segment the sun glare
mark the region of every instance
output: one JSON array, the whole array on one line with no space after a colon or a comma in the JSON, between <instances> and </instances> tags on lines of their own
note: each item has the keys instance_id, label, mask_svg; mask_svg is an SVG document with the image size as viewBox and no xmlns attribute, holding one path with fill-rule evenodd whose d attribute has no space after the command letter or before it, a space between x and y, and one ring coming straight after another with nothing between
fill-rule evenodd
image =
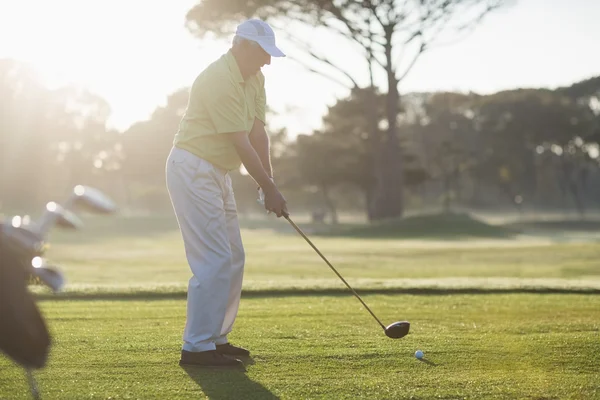
<instances>
[{"instance_id":1,"label":"sun glare","mask_svg":"<svg viewBox=\"0 0 600 400\"><path fill-rule=\"evenodd\" d=\"M196 1L192 0L174 1L170 4L158 2L150 3L140 0L121 1L117 0L97 1L65 0L46 1L42 0L24 0L17 2L4 2L0 0L0 37L12 39L0 42L0 58L12 58L31 65L44 85L50 88L54 88L71 84L88 88L108 101L121 120L141 119L159 105L161 99L178 88L177 80L182 74L175 72L174 64L183 62L181 56L195 39L184 29L185 12Z\"/></svg>"},{"instance_id":2,"label":"sun glare","mask_svg":"<svg viewBox=\"0 0 600 400\"><path fill-rule=\"evenodd\" d=\"M106 100L111 106L110 128L125 129L133 123L147 119L156 108L163 105L168 95L191 84L198 73L227 50L228 42L201 42L185 29L185 15L199 0L146 1L142 0L0 0L0 58L11 58L27 63L37 70L41 81L50 88L71 84L84 87ZM531 35L531 14L538 7L533 1L490 18L471 36L455 46L442 46L424 55L400 86L402 92L438 90L471 90L481 93L520 86L561 86L595 73L593 67L598 64L597 52L583 51L593 47L593 22L581 19L589 34L576 34L577 30L568 31L552 29L553 21L562 21L566 11L577 8L557 5L545 8L550 13L542 25L536 25ZM285 127L289 133L306 133L321 125L321 117L336 99L348 95L348 87L339 86L328 79L311 73L293 61L294 57L311 66L317 65L287 42L283 34L277 39L290 58L275 60L265 70L269 108L279 113L268 121L275 128ZM308 29L296 32L297 26L285 27L310 42L312 51L331 59L346 70L363 85L368 81L367 67L362 56L354 59L355 49L335 34L326 35L322 30ZM343 79L343 75L334 73L334 69L321 65L318 70ZM514 22L516 28L506 33L506 21ZM385 88L387 80L380 69L379 82ZM580 21L573 10L570 21ZM600 109L597 99L592 105L596 111ZM528 59L526 63L514 63L516 59ZM558 46L565 54L551 51ZM501 44L519 42L519 46ZM499 36L510 35L499 42Z\"/></svg>"},{"instance_id":3,"label":"sun glare","mask_svg":"<svg viewBox=\"0 0 600 400\"><path fill-rule=\"evenodd\" d=\"M35 69L41 82L49 88L73 85L84 87L108 101L112 110L109 125L123 130L136 121L146 119L156 107L164 105L167 96L180 88L189 87L198 73L228 49L228 39L221 42L198 41L185 28L185 14L198 0L173 0L169 2L148 2L144 0L107 0L103 1L75 0L25 0L10 2L0 1L0 38L12 38L0 44L0 58L9 57L28 63ZM321 113L325 111L324 102L332 102L334 97L332 93L341 90L332 83L312 74L309 81L289 78L306 72L290 59L282 59L265 68L269 105L281 114L270 118L274 128L285 127L291 132L306 132L319 124ZM285 106L291 101L290 105L301 108L290 114ZM313 100L315 90L319 90L320 103Z\"/></svg>"},{"instance_id":4,"label":"sun glare","mask_svg":"<svg viewBox=\"0 0 600 400\"><path fill-rule=\"evenodd\" d=\"M97 56L103 52L103 47L98 47L109 28L100 29L99 22L106 21L106 15L102 14L103 7L95 7L88 2L69 0L49 1L32 1L12 2L9 13L2 13L11 17L2 20L2 37L11 37L7 53L34 66L46 84L56 86L71 83L86 83L87 78L93 74L94 70L101 69L108 60L103 60ZM32 8L37 11L32 13Z\"/></svg>"}]
</instances>

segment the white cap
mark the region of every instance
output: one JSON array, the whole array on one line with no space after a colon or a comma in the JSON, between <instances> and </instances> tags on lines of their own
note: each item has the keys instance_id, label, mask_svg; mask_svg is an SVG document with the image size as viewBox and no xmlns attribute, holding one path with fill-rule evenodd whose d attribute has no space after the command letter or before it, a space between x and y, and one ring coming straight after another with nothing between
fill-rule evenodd
<instances>
[{"instance_id":1,"label":"white cap","mask_svg":"<svg viewBox=\"0 0 600 400\"><path fill-rule=\"evenodd\" d=\"M268 54L274 57L285 57L285 54L276 46L275 39L275 35L273 29L264 21L257 19L250 19L237 26L236 35L255 42L259 44Z\"/></svg>"}]
</instances>

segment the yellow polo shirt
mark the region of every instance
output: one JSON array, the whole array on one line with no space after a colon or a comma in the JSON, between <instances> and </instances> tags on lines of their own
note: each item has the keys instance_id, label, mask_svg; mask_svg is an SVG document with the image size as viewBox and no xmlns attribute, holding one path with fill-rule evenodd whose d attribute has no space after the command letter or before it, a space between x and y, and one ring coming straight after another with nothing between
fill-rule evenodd
<instances>
[{"instance_id":1,"label":"yellow polo shirt","mask_svg":"<svg viewBox=\"0 0 600 400\"><path fill-rule=\"evenodd\" d=\"M174 146L184 149L210 162L219 167L229 170L234 170L240 168L241 162L228 133L243 131L250 132L256 117L265 123L266 98L264 83L264 75L260 72L244 81L236 61L232 53L228 51L198 75L191 88L187 107L174 139Z\"/></svg>"}]
</instances>

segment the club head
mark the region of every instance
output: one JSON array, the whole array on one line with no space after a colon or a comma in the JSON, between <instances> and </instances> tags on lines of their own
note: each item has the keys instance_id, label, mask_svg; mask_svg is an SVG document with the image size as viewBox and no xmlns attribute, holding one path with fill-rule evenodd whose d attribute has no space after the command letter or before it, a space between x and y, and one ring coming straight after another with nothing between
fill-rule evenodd
<instances>
[{"instance_id":1,"label":"club head","mask_svg":"<svg viewBox=\"0 0 600 400\"><path fill-rule=\"evenodd\" d=\"M385 334L389 337L395 339L401 338L405 336L409 333L410 325L409 321L399 321L388 325L385 329Z\"/></svg>"},{"instance_id":2,"label":"club head","mask_svg":"<svg viewBox=\"0 0 600 400\"><path fill-rule=\"evenodd\" d=\"M116 206L114 202L100 191L88 186L78 185L73 189L73 193L77 205L81 206L89 211L102 214L109 214L116 211Z\"/></svg>"},{"instance_id":3,"label":"club head","mask_svg":"<svg viewBox=\"0 0 600 400\"><path fill-rule=\"evenodd\" d=\"M44 246L44 238L38 234L34 226L28 223L26 224L23 223L23 218L19 216L13 216L8 223L0 223L0 234L6 242L6 245L10 246L16 254L19 254L19 257L30 258L43 252Z\"/></svg>"},{"instance_id":4,"label":"club head","mask_svg":"<svg viewBox=\"0 0 600 400\"><path fill-rule=\"evenodd\" d=\"M56 224L61 227L76 230L83 228L83 223L77 215L70 211L65 209L58 204L53 202L49 202L46 207L48 211L53 213L57 215Z\"/></svg>"},{"instance_id":5,"label":"club head","mask_svg":"<svg viewBox=\"0 0 600 400\"><path fill-rule=\"evenodd\" d=\"M32 271L35 276L40 279L40 281L50 288L55 292L61 291L65 283L65 279L62 273L55 268L51 266L46 265L41 257L35 257L32 261L33 271Z\"/></svg>"},{"instance_id":6,"label":"club head","mask_svg":"<svg viewBox=\"0 0 600 400\"><path fill-rule=\"evenodd\" d=\"M83 222L73 213L65 209L66 212L59 217L57 223L60 227L77 230L83 228Z\"/></svg>"}]
</instances>

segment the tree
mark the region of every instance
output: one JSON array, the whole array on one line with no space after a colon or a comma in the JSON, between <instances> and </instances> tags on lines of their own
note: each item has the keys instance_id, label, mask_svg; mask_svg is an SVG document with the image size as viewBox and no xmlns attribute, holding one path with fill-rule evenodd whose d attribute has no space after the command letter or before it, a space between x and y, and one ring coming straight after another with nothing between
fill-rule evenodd
<instances>
[{"instance_id":1,"label":"tree","mask_svg":"<svg viewBox=\"0 0 600 400\"><path fill-rule=\"evenodd\" d=\"M277 26L293 27L299 24L305 29L324 28L355 46L358 55L364 57L366 70L359 74L352 74L346 67L315 51L314 46L291 35L287 37L300 49L318 63L320 67L307 66L310 70L324 74L349 88L368 86L375 88L378 72L384 74L386 82L386 128L371 167L377 188L369 206L374 219L379 219L402 216L403 210L403 171L404 165L399 142L397 121L400 101L399 85L425 51L437 45L442 37L447 38L449 32L462 33L478 24L488 13L502 5L504 0L275 0L261 0L250 2L239 0L204 0L190 10L187 15L188 28L201 38L210 33L221 36L231 33L233 27L240 19L255 16L271 21ZM373 110L368 104L364 112L370 120L370 128L374 134L377 130ZM335 77L323 72L323 67L331 67L339 73ZM370 78L366 86L359 83L365 71Z\"/></svg>"},{"instance_id":2,"label":"tree","mask_svg":"<svg viewBox=\"0 0 600 400\"><path fill-rule=\"evenodd\" d=\"M183 88L168 95L165 106L158 106L147 120L137 122L128 128L119 138L119 147L117 155L121 157L121 173L119 174L124 201L132 207L134 198L140 201L137 205L149 209L160 209L170 206L169 199L164 188L164 173L165 163L172 146L178 127L187 107L189 88Z\"/></svg>"},{"instance_id":3,"label":"tree","mask_svg":"<svg viewBox=\"0 0 600 400\"><path fill-rule=\"evenodd\" d=\"M45 152L48 148L48 137L43 135L47 120L46 113L49 93L36 78L34 70L23 63L9 59L0 59L0 206L14 208L22 205L26 207L34 204L38 194L37 179L44 171Z\"/></svg>"},{"instance_id":4,"label":"tree","mask_svg":"<svg viewBox=\"0 0 600 400\"><path fill-rule=\"evenodd\" d=\"M480 98L473 104L475 128L480 132L484 145L482 149L485 155L480 164L480 177L488 182L496 182L511 199L530 200L537 192L538 181L540 174L537 168L541 165L537 160L541 154L550 150L562 158L560 163L554 165L566 170L552 172L558 176L571 177L580 175L572 173L574 162L585 158L570 157L583 149L582 145L595 129L595 117L589 108L578 103L561 92L544 89L521 89L501 92ZM575 186L565 183L565 190L574 190ZM573 191L573 197L578 195ZM573 143L580 143L579 147Z\"/></svg>"},{"instance_id":5,"label":"tree","mask_svg":"<svg viewBox=\"0 0 600 400\"><path fill-rule=\"evenodd\" d=\"M441 183L443 188L443 202L445 211L449 211L453 197L460 199L462 186L467 174L471 173L477 164L477 155L481 145L472 123L473 113L471 109L472 103L477 96L473 94L450 93L443 92L414 97L420 101L414 107L415 116L409 131L412 135L416 153L420 154L424 164L432 180Z\"/></svg>"},{"instance_id":6,"label":"tree","mask_svg":"<svg viewBox=\"0 0 600 400\"><path fill-rule=\"evenodd\" d=\"M51 114L54 119L55 126L46 128L45 133L52 138L51 153L60 173L63 183L63 191L81 182L90 181L92 175L96 175L106 167L104 160L114 146L116 137L107 132L107 122L111 112L110 107L106 100L84 88L73 86L63 86L51 92Z\"/></svg>"},{"instance_id":7,"label":"tree","mask_svg":"<svg viewBox=\"0 0 600 400\"><path fill-rule=\"evenodd\" d=\"M344 184L349 184L358 188L365 195L366 210L369 220L375 220L370 203L376 189L376 185L369 167L377 156L377 152L384 137L379 130L373 135L368 118L361 112L367 103L375 99L374 108L379 121L385 120L385 95L371 93L372 89L354 89L349 98L340 100L330 108L323 120L323 129L310 135L302 135L298 137L295 148L295 155L297 160L299 180L303 185L312 185L318 188L323 196L331 213L335 215L335 206L330 194L334 187ZM424 171L415 163L416 157L404 151L403 156L408 165L402 170L407 186L416 185L425 179Z\"/></svg>"},{"instance_id":8,"label":"tree","mask_svg":"<svg viewBox=\"0 0 600 400\"><path fill-rule=\"evenodd\" d=\"M35 71L24 63L12 60L0 60L0 154L0 203L12 208L37 206L49 196L64 194L65 186L90 180L94 169L93 161L95 156L104 150L104 146L112 146L106 142L106 123L110 110L105 100L79 88L66 87L50 90L37 80Z\"/></svg>"},{"instance_id":9,"label":"tree","mask_svg":"<svg viewBox=\"0 0 600 400\"><path fill-rule=\"evenodd\" d=\"M595 77L578 82L568 87L560 88L557 91L569 97L581 107L586 110L590 110L588 116L591 114L594 120L592 132L587 136L586 141L588 143L594 143L597 147L600 142L600 76ZM596 154L595 160L600 161L600 159ZM589 152L589 145L586 151Z\"/></svg>"},{"instance_id":10,"label":"tree","mask_svg":"<svg viewBox=\"0 0 600 400\"><path fill-rule=\"evenodd\" d=\"M303 184L313 188L315 192L320 194L332 218L334 224L338 222L337 209L331 195L333 188L341 183L352 179L352 172L358 169L362 160L336 141L321 132L316 132L311 135L298 135L296 142L296 147L298 174Z\"/></svg>"},{"instance_id":11,"label":"tree","mask_svg":"<svg viewBox=\"0 0 600 400\"><path fill-rule=\"evenodd\" d=\"M563 206L567 208L567 200L570 195L580 216L583 217L586 209L585 200L585 192L587 188L587 182L594 165L588 154L586 153L584 143L582 139L578 137L563 146L555 145L538 147L539 163L540 167L553 172L554 180L559 186L563 201Z\"/></svg>"},{"instance_id":12,"label":"tree","mask_svg":"<svg viewBox=\"0 0 600 400\"><path fill-rule=\"evenodd\" d=\"M137 122L124 132L121 140L123 147L123 151L126 157L123 168L126 175L141 180L155 181L157 176L163 176L165 163L179 125L187 106L189 89L181 89L169 95L165 106L157 107L148 120Z\"/></svg>"}]
</instances>

